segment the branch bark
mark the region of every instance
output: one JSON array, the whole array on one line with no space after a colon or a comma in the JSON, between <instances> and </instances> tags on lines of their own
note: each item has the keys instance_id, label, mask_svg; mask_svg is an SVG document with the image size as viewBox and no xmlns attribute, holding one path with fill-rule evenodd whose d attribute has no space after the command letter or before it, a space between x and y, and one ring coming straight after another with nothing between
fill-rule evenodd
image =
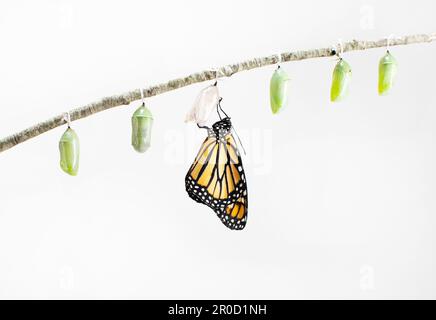
<instances>
[{"instance_id":1,"label":"branch bark","mask_svg":"<svg viewBox=\"0 0 436 320\"><path fill-rule=\"evenodd\" d=\"M151 86L143 89L144 97L151 97L196 83L207 81L222 77L229 77L236 73L278 63L280 59L278 54L251 59L238 63L231 64L212 70L208 70L191 74L185 77L174 79L167 82ZM141 99L141 93L139 89L117 95L103 98L98 101L69 111L71 122L115 107L128 105L132 102ZM43 133L65 124L64 113L34 125L26 129L11 135L0 140L0 153ZM285 62L332 56L334 53L331 47L324 48L286 52L281 53L281 61ZM389 40L389 46L396 46L431 42L436 40L436 33L422 34L411 35L395 38ZM374 48L386 47L387 39L385 38L374 41L362 41L354 40L342 43L343 52L364 50Z\"/></svg>"}]
</instances>

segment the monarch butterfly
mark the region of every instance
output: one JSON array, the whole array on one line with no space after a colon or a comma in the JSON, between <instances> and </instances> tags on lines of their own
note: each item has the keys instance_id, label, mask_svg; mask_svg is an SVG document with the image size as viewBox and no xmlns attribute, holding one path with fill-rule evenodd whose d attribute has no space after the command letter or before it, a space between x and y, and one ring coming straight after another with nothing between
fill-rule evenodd
<instances>
[{"instance_id":1,"label":"monarch butterfly","mask_svg":"<svg viewBox=\"0 0 436 320\"><path fill-rule=\"evenodd\" d=\"M347 95L348 89L349 81L351 77L352 73L350 65L344 60L340 58L334 69L333 74L330 97L332 102L336 102L341 100Z\"/></svg>"},{"instance_id":2,"label":"monarch butterfly","mask_svg":"<svg viewBox=\"0 0 436 320\"><path fill-rule=\"evenodd\" d=\"M248 210L247 185L245 175L240 154L232 132L232 124L229 117L222 109L219 101L217 105L217 110L220 120L213 124L212 128L198 125L201 128L207 129L208 135L202 144L195 160L188 171L185 178L185 184L186 190L190 198L211 208L225 226L233 230L241 230L246 226ZM221 117L219 109L226 117Z\"/></svg>"}]
</instances>

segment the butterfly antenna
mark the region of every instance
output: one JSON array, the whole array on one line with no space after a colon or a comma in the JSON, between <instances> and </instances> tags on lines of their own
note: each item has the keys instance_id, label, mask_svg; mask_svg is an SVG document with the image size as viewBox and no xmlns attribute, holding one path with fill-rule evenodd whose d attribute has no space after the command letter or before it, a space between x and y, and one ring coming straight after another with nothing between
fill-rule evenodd
<instances>
[{"instance_id":1,"label":"butterfly antenna","mask_svg":"<svg viewBox=\"0 0 436 320\"><path fill-rule=\"evenodd\" d=\"M216 110L217 110L217 114L218 114L220 120L222 120L221 113L220 115L219 108L219 102L218 102Z\"/></svg>"},{"instance_id":2,"label":"butterfly antenna","mask_svg":"<svg viewBox=\"0 0 436 320\"><path fill-rule=\"evenodd\" d=\"M228 118L230 117L224 112L224 111L221 106L221 102L223 98L221 96L217 105L217 111L219 115L218 107L220 111ZM221 120L221 115L220 118Z\"/></svg>"}]
</instances>

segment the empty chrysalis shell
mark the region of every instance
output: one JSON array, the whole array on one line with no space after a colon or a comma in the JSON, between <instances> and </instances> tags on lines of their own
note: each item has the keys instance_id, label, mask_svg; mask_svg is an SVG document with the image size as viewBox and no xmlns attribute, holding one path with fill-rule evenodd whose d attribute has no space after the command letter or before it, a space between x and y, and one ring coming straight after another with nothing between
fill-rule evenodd
<instances>
[{"instance_id":1,"label":"empty chrysalis shell","mask_svg":"<svg viewBox=\"0 0 436 320\"><path fill-rule=\"evenodd\" d=\"M380 59L379 68L378 91L379 95L383 95L387 94L392 87L394 83L395 78L397 71L397 62L395 58L391 55L388 50L385 55Z\"/></svg>"},{"instance_id":2,"label":"empty chrysalis shell","mask_svg":"<svg viewBox=\"0 0 436 320\"><path fill-rule=\"evenodd\" d=\"M77 175L79 166L79 158L80 152L79 139L77 135L74 130L69 127L64 133L61 138L59 142L60 158L60 165L63 171L70 175L74 176Z\"/></svg>"},{"instance_id":3,"label":"empty chrysalis shell","mask_svg":"<svg viewBox=\"0 0 436 320\"><path fill-rule=\"evenodd\" d=\"M334 69L333 74L331 89L330 98L332 102L336 102L342 100L346 96L348 91L349 81L351 78L352 73L350 65L345 61L341 57Z\"/></svg>"},{"instance_id":4,"label":"empty chrysalis shell","mask_svg":"<svg viewBox=\"0 0 436 320\"><path fill-rule=\"evenodd\" d=\"M142 153L146 151L150 147L152 126L153 122L153 118L150 110L143 103L142 106L137 109L132 116L132 137L131 142L134 149L138 152Z\"/></svg>"},{"instance_id":5,"label":"empty chrysalis shell","mask_svg":"<svg viewBox=\"0 0 436 320\"><path fill-rule=\"evenodd\" d=\"M205 125L209 118L211 113L216 107L218 103L219 99L219 95L218 86L215 84L202 89L196 98L192 107L188 113L185 118L185 122L189 122L193 121L202 126Z\"/></svg>"},{"instance_id":6,"label":"empty chrysalis shell","mask_svg":"<svg viewBox=\"0 0 436 320\"><path fill-rule=\"evenodd\" d=\"M270 104L273 115L274 114L278 113L282 108L286 106L287 102L288 90L288 84L290 79L287 73L279 66L274 72L271 78L270 83Z\"/></svg>"}]
</instances>

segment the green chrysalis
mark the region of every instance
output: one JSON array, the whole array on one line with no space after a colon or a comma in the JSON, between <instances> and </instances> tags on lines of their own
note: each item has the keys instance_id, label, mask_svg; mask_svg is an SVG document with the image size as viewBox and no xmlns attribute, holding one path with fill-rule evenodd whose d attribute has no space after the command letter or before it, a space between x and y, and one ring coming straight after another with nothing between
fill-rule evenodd
<instances>
[{"instance_id":1,"label":"green chrysalis","mask_svg":"<svg viewBox=\"0 0 436 320\"><path fill-rule=\"evenodd\" d=\"M271 78L270 83L270 104L273 115L274 114L278 113L282 108L286 106L287 102L288 90L288 83L290 79L286 72L279 67L274 71L274 72Z\"/></svg>"},{"instance_id":2,"label":"green chrysalis","mask_svg":"<svg viewBox=\"0 0 436 320\"><path fill-rule=\"evenodd\" d=\"M62 136L59 142L60 158L60 165L63 171L73 176L77 175L79 166L79 156L80 152L79 139L77 135L74 130L68 127Z\"/></svg>"},{"instance_id":3,"label":"green chrysalis","mask_svg":"<svg viewBox=\"0 0 436 320\"><path fill-rule=\"evenodd\" d=\"M347 95L349 83L352 73L350 65L345 61L341 57L334 69L333 74L330 97L332 102L340 101Z\"/></svg>"},{"instance_id":4,"label":"green chrysalis","mask_svg":"<svg viewBox=\"0 0 436 320\"><path fill-rule=\"evenodd\" d=\"M388 50L385 55L380 59L379 68L378 91L379 95L384 95L388 93L392 87L397 73L397 62L395 58L391 55Z\"/></svg>"},{"instance_id":5,"label":"green chrysalis","mask_svg":"<svg viewBox=\"0 0 436 320\"><path fill-rule=\"evenodd\" d=\"M153 123L153 118L151 113L149 109L143 103L142 106L137 109L132 116L132 137L131 142L134 149L138 152L142 153L146 151L150 146L152 125Z\"/></svg>"}]
</instances>

